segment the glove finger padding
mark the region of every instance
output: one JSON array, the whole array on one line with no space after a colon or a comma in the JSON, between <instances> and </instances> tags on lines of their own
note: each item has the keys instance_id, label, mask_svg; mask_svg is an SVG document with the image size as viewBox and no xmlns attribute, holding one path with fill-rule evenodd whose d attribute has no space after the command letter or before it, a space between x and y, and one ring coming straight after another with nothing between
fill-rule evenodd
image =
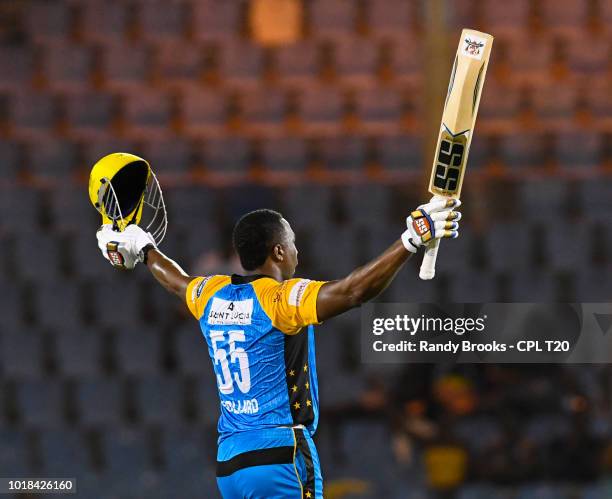
<instances>
[{"instance_id":1,"label":"glove finger padding","mask_svg":"<svg viewBox=\"0 0 612 499\"><path fill-rule=\"evenodd\" d=\"M458 237L458 232L459 226L458 222L450 221L438 221L433 224L435 228L433 237L437 239L446 238L454 238Z\"/></svg>"},{"instance_id":2,"label":"glove finger padding","mask_svg":"<svg viewBox=\"0 0 612 499\"><path fill-rule=\"evenodd\" d=\"M434 222L439 221L459 221L462 216L460 212L456 211L444 210L445 211L440 211L430 215L430 217Z\"/></svg>"},{"instance_id":3,"label":"glove finger padding","mask_svg":"<svg viewBox=\"0 0 612 499\"><path fill-rule=\"evenodd\" d=\"M419 206L417 209L424 210L429 214L432 215L438 212L444 211L448 211L453 208L459 207L461 205L461 201L457 199L452 198L438 199L440 198L435 198L428 203Z\"/></svg>"}]
</instances>

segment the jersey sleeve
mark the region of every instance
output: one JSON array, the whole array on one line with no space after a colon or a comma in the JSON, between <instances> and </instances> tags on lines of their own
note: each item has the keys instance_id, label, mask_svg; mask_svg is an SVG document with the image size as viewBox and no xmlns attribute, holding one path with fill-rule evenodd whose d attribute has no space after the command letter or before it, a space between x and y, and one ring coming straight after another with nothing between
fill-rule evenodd
<instances>
[{"instance_id":1,"label":"jersey sleeve","mask_svg":"<svg viewBox=\"0 0 612 499\"><path fill-rule=\"evenodd\" d=\"M318 293L325 281L315 281L297 278L287 280L280 283L271 279L260 279L253 283L257 296L262 307L271 320L274 327L287 334L296 334L305 326L319 323L317 315L316 305Z\"/></svg>"},{"instance_id":2,"label":"jersey sleeve","mask_svg":"<svg viewBox=\"0 0 612 499\"><path fill-rule=\"evenodd\" d=\"M229 283L230 279L228 276L220 275L214 275L206 277L196 277L188 284L185 295L187 307L194 317L199 320L203 314L207 303L211 296L221 288Z\"/></svg>"}]
</instances>

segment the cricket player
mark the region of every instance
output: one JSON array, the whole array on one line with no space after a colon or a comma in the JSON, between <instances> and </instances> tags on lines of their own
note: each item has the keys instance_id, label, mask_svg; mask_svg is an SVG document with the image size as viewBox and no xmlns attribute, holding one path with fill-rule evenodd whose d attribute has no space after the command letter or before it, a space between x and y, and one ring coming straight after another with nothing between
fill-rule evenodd
<instances>
[{"instance_id":1,"label":"cricket player","mask_svg":"<svg viewBox=\"0 0 612 499\"><path fill-rule=\"evenodd\" d=\"M189 276L179 265L159 251L152 236L135 224L128 225L123 232L114 231L110 224L102 226L96 234L103 256L113 264L120 260L122 267L132 269L139 262L144 262L160 285L181 298L200 325L216 374L221 408L218 426L217 484L224 499L323 498L323 485L319 459L312 438L318 423L319 406L313 326L358 306L375 297L387 287L407 260L422 246L437 239L458 237L460 213L454 210L461 203L454 199L442 199L419 206L407 219L407 228L398 240L379 256L342 279L324 282L294 277L298 261L295 235L289 223L280 213L265 208L245 214L236 224L233 233L233 243L245 272L241 275Z\"/></svg>"}]
</instances>

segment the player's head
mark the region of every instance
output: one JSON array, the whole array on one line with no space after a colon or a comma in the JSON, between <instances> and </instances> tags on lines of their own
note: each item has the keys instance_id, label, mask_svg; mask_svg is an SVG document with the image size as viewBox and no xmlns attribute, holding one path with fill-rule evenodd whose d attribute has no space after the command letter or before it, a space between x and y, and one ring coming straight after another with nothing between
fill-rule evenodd
<instances>
[{"instance_id":1,"label":"player's head","mask_svg":"<svg viewBox=\"0 0 612 499\"><path fill-rule=\"evenodd\" d=\"M298 262L297 255L297 249L295 245L295 235L289 224L280 213L267 209L260 209L248 213L241 217L234 227L233 236L233 244L244 269L248 271L253 271L263 266L267 263L277 267L281 272L283 279L291 278L294 274Z\"/></svg>"}]
</instances>

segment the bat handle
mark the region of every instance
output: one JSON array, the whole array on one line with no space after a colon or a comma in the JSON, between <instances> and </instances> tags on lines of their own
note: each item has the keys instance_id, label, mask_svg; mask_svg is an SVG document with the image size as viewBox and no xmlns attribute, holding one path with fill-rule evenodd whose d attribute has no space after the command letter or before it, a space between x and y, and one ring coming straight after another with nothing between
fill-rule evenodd
<instances>
[{"instance_id":1,"label":"bat handle","mask_svg":"<svg viewBox=\"0 0 612 499\"><path fill-rule=\"evenodd\" d=\"M430 280L434 278L435 274L435 268L438 251L439 247L440 239L436 239L426 247L422 263L420 269L419 277L423 280Z\"/></svg>"}]
</instances>

